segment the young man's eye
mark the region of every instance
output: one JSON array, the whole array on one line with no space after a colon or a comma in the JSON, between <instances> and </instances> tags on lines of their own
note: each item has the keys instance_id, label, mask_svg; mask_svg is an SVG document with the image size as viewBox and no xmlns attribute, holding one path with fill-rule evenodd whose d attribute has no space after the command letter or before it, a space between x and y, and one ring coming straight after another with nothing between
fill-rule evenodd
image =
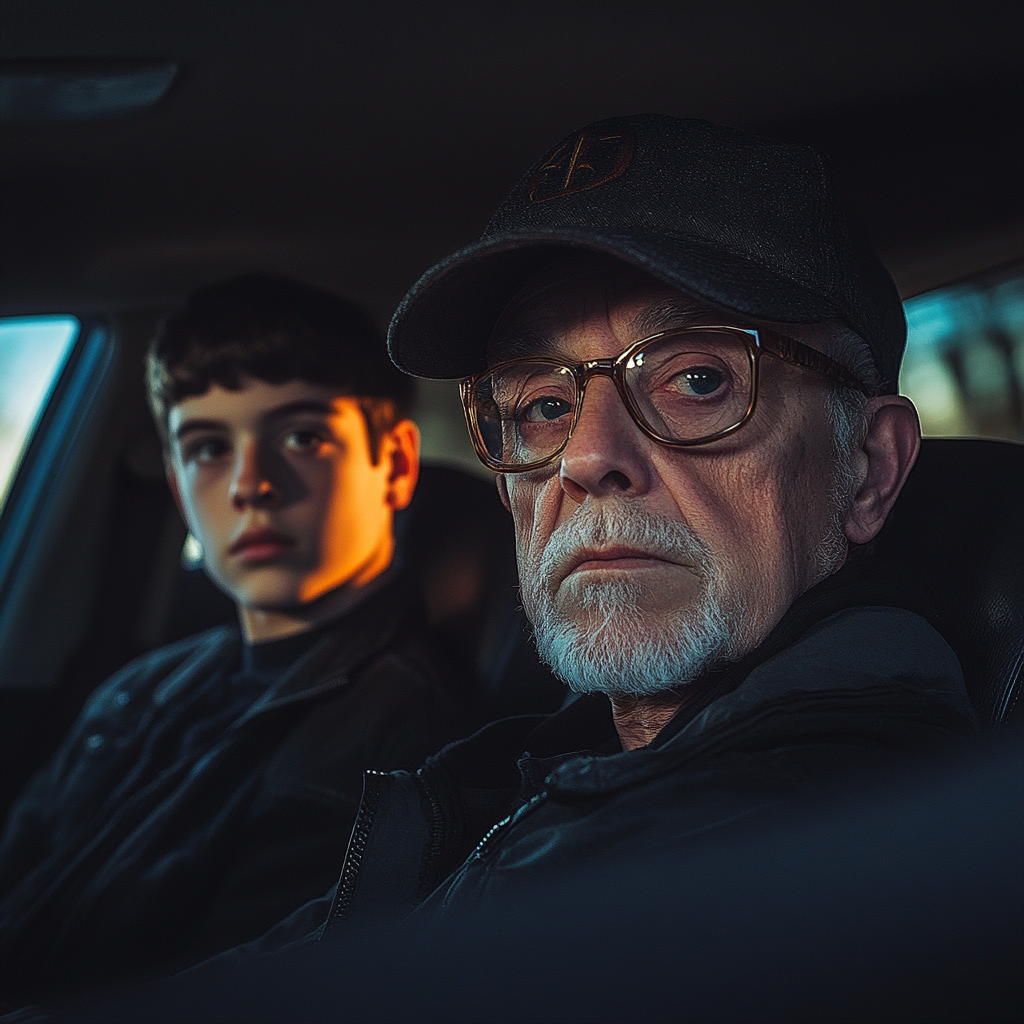
<instances>
[{"instance_id":1,"label":"young man's eye","mask_svg":"<svg viewBox=\"0 0 1024 1024\"><path fill-rule=\"evenodd\" d=\"M324 442L323 436L315 431L307 430L294 430L287 433L284 437L284 444L285 448L292 451L307 452L316 452Z\"/></svg>"},{"instance_id":2,"label":"young man's eye","mask_svg":"<svg viewBox=\"0 0 1024 1024\"><path fill-rule=\"evenodd\" d=\"M185 447L184 453L186 460L203 463L212 462L226 454L230 448L225 441L219 439L207 438L195 442Z\"/></svg>"}]
</instances>

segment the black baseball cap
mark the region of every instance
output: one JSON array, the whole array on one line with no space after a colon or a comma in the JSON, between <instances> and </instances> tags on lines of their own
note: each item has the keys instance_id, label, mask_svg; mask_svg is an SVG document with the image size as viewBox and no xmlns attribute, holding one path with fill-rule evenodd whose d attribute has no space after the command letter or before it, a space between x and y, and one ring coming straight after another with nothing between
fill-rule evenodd
<instances>
[{"instance_id":1,"label":"black baseball cap","mask_svg":"<svg viewBox=\"0 0 1024 1024\"><path fill-rule=\"evenodd\" d=\"M867 342L882 380L881 393L895 393L907 330L899 294L890 275L846 217L823 159L812 147L787 144L703 121L649 114L599 120L570 135L530 168L489 222L479 242L457 252L428 270L404 297L391 322L387 344L394 363L413 375L434 378L462 377L486 368L485 347L501 312L526 279L547 263L571 252L587 251L615 256L688 295L745 317L781 323L842 322Z\"/></svg>"}]
</instances>

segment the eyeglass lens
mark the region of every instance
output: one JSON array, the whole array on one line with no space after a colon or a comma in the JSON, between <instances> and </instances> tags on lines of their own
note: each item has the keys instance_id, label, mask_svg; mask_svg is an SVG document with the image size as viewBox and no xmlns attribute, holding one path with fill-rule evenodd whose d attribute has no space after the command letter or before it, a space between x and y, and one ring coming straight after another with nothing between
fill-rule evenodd
<instances>
[{"instance_id":1,"label":"eyeglass lens","mask_svg":"<svg viewBox=\"0 0 1024 1024\"><path fill-rule=\"evenodd\" d=\"M748 409L752 391L752 361L749 347L738 335L725 331L687 332L654 340L640 349L620 369L625 387L634 407L630 413L663 440L689 442L715 435L741 422ZM473 398L480 441L494 462L509 466L528 465L551 457L567 440L580 396L576 376L570 368L541 362L522 361L496 370L476 381Z\"/></svg>"}]
</instances>

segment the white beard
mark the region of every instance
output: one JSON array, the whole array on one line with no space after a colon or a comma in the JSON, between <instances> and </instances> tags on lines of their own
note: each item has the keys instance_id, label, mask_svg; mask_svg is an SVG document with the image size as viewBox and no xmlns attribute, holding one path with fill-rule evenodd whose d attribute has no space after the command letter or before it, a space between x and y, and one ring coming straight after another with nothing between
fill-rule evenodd
<instances>
[{"instance_id":1,"label":"white beard","mask_svg":"<svg viewBox=\"0 0 1024 1024\"><path fill-rule=\"evenodd\" d=\"M745 628L745 601L728 588L727 581L733 576L724 560L714 556L686 523L652 513L638 505L625 502L579 512L552 533L536 572L523 572L522 599L527 614L533 624L540 658L574 691L646 696L685 686L718 663L737 660L753 646ZM633 577L584 583L574 576L564 580L566 564L581 547L623 542L655 555L693 566L702 588L696 601L666 615L648 615L643 609L643 584ZM563 611L556 600L560 580L563 599L568 599L579 619Z\"/></svg>"}]
</instances>

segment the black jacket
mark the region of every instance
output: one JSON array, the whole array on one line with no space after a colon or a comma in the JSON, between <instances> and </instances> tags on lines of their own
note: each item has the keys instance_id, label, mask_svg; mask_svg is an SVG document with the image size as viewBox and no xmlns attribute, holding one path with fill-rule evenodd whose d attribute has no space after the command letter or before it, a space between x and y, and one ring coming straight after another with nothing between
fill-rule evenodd
<instances>
[{"instance_id":1,"label":"black jacket","mask_svg":"<svg viewBox=\"0 0 1024 1024\"><path fill-rule=\"evenodd\" d=\"M178 967L255 937L336 882L358 803L363 769L412 768L467 728L440 679L408 585L400 579L376 592L338 621L246 711L187 756L168 756L160 726L177 714L187 717L206 688L241 657L239 631L221 627L153 653L130 664L97 691L49 766L31 783L12 811L0 853L0 873L7 893L0 908L0 947L6 999L17 1000L70 985L93 984Z\"/></svg>"},{"instance_id":2,"label":"black jacket","mask_svg":"<svg viewBox=\"0 0 1024 1024\"><path fill-rule=\"evenodd\" d=\"M335 893L310 903L258 942L235 954L241 958L328 935L348 921L440 912L488 899L492 894L528 892L538 881L610 860L655 854L753 824L787 804L831 792L843 780L886 775L920 753L952 746L979 729L954 652L921 614L928 601L907 578L873 578L870 567L854 563L800 598L761 646L741 662L699 682L693 700L674 717L648 747L624 753L618 743L606 697L582 696L553 716L527 716L496 722L428 760L418 772L369 773L341 877Z\"/></svg>"}]
</instances>

